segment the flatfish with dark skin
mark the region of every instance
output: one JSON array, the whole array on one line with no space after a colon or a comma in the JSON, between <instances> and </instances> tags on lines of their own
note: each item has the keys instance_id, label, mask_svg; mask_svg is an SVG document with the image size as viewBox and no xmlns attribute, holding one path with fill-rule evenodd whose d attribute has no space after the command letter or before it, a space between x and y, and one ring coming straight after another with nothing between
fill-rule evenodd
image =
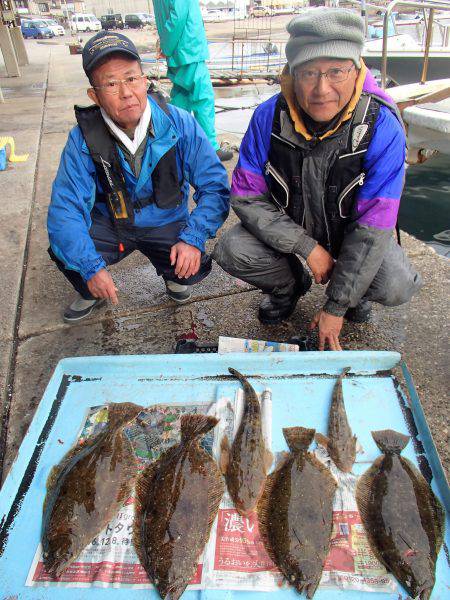
<instances>
[{"instance_id":1,"label":"flatfish with dark skin","mask_svg":"<svg viewBox=\"0 0 450 600\"><path fill-rule=\"evenodd\" d=\"M329 551L332 528L332 516L333 500L336 488L336 481L327 468L313 455L308 452L308 448L314 438L315 430L298 427L293 427L282 430L290 451L267 480L263 495L258 505L259 531L269 555L291 585L300 593L305 592L307 598L312 598L320 581L325 560Z\"/></svg>"},{"instance_id":2,"label":"flatfish with dark skin","mask_svg":"<svg viewBox=\"0 0 450 600\"><path fill-rule=\"evenodd\" d=\"M343 379L350 370L350 367L346 367L338 378L337 382L334 388L329 414L328 429L328 437L319 434L315 435L318 442L326 447L331 458L337 467L342 471L347 473L351 472L356 456L356 436L354 436L348 422L343 396Z\"/></svg>"},{"instance_id":3,"label":"flatfish with dark skin","mask_svg":"<svg viewBox=\"0 0 450 600\"><path fill-rule=\"evenodd\" d=\"M205 546L224 491L224 483L217 465L207 452L199 446L200 439L217 424L218 420L213 417L198 414L181 416L181 442L170 448L144 470L138 478L136 486L136 498L133 537L134 545L141 563L163 599L178 600L195 574L199 558Z\"/></svg>"},{"instance_id":4,"label":"flatfish with dark skin","mask_svg":"<svg viewBox=\"0 0 450 600\"><path fill-rule=\"evenodd\" d=\"M444 510L425 479L410 461L400 455L409 440L409 436L390 430L372 432L372 436L382 453L358 482L356 498L360 514L371 546L378 559L396 578L412 598L429 599L435 582L435 568L438 555L443 539L445 523Z\"/></svg>"},{"instance_id":5,"label":"flatfish with dark skin","mask_svg":"<svg viewBox=\"0 0 450 600\"><path fill-rule=\"evenodd\" d=\"M263 490L267 475L273 460L272 454L266 447L262 432L261 411L259 401L256 393L245 377L235 369L229 368L229 372L241 381L244 392L244 407L242 419L231 446L226 435L221 441L221 469L225 476L228 491L237 511L243 516L247 516L255 509Z\"/></svg>"},{"instance_id":6,"label":"flatfish with dark skin","mask_svg":"<svg viewBox=\"0 0 450 600\"><path fill-rule=\"evenodd\" d=\"M133 419L144 408L132 403L114 403L108 405L108 423L104 430L71 450L51 472L47 484L47 495L44 503L41 539L43 550L43 559L46 570L54 578L58 578L63 572L116 514L131 494L137 470L136 459L130 443L123 433L123 427Z\"/></svg>"}]
</instances>

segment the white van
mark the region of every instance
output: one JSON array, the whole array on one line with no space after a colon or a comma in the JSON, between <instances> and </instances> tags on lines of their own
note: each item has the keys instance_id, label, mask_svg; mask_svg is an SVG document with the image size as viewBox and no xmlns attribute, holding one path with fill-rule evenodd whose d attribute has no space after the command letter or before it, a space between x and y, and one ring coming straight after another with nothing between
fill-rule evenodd
<instances>
[{"instance_id":1,"label":"white van","mask_svg":"<svg viewBox=\"0 0 450 600\"><path fill-rule=\"evenodd\" d=\"M100 31L101 29L101 24L98 18L94 14L76 13L71 17L70 22L70 28L73 33L83 32Z\"/></svg>"},{"instance_id":2,"label":"white van","mask_svg":"<svg viewBox=\"0 0 450 600\"><path fill-rule=\"evenodd\" d=\"M56 20L52 19L43 19L45 18L41 19L54 34L56 36L63 36L65 35L65 31L64 29Z\"/></svg>"}]
</instances>

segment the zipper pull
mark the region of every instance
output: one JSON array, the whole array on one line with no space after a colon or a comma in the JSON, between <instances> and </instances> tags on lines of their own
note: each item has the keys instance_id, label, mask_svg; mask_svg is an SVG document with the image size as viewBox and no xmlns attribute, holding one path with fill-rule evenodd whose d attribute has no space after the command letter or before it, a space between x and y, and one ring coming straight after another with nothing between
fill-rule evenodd
<instances>
[{"instance_id":1,"label":"zipper pull","mask_svg":"<svg viewBox=\"0 0 450 600\"><path fill-rule=\"evenodd\" d=\"M270 164L268 161L265 166L265 174L266 176L269 175L270 171Z\"/></svg>"},{"instance_id":2,"label":"zipper pull","mask_svg":"<svg viewBox=\"0 0 450 600\"><path fill-rule=\"evenodd\" d=\"M365 177L365 173L362 173L360 177L359 182L358 181L359 186L362 186L364 183Z\"/></svg>"}]
</instances>

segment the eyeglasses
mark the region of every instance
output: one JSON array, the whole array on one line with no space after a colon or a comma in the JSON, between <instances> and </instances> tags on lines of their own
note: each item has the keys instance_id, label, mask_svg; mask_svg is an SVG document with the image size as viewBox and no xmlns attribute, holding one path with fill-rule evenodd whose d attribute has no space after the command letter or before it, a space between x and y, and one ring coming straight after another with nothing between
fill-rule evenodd
<instances>
[{"instance_id":1,"label":"eyeglasses","mask_svg":"<svg viewBox=\"0 0 450 600\"><path fill-rule=\"evenodd\" d=\"M295 71L295 77L304 84L317 84L319 81L321 76L323 76L331 83L338 83L348 80L350 71L354 68L355 64L350 67L345 69L341 68L331 68L324 72L316 69L310 69L299 71Z\"/></svg>"},{"instance_id":2,"label":"eyeglasses","mask_svg":"<svg viewBox=\"0 0 450 600\"><path fill-rule=\"evenodd\" d=\"M100 86L93 86L93 89L98 90L102 90L107 94L116 95L120 92L120 85L123 84L132 89L139 88L142 82L146 76L146 74L141 74L139 75L131 75L121 80L110 80L107 84Z\"/></svg>"}]
</instances>

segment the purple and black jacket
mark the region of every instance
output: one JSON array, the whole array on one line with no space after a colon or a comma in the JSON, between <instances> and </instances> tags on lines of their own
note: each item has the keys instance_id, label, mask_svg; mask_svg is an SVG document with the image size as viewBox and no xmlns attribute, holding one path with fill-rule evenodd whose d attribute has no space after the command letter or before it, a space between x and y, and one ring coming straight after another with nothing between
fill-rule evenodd
<instances>
[{"instance_id":1,"label":"purple and black jacket","mask_svg":"<svg viewBox=\"0 0 450 600\"><path fill-rule=\"evenodd\" d=\"M383 260L384 250L395 226L404 182L404 167L406 151L405 136L402 125L389 107L382 104L380 108L371 139L363 160L364 182L359 188L355 198L352 218L347 227L345 236L338 255L332 277L326 291L328 299L324 309L331 314L342 316L350 306L355 306L371 284ZM306 259L317 244L311 230L296 223L286 214L281 217L279 213L275 215L269 189L269 180L266 171L270 147L273 119L279 95L275 95L256 109L241 145L239 160L233 175L231 193L232 206L244 225L259 239L280 252L297 254ZM363 91L386 103L393 105L391 98L377 86L372 74L368 71L363 85ZM301 181L304 188L308 187L308 181Z\"/></svg>"}]
</instances>

